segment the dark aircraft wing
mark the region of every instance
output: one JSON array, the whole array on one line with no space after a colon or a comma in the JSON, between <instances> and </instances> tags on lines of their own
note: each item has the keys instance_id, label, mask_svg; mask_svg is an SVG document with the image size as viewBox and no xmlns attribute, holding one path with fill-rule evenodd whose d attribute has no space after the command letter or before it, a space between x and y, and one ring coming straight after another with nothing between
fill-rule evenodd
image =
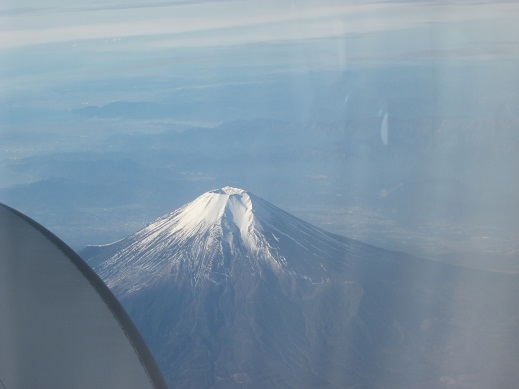
<instances>
[{"instance_id":1,"label":"dark aircraft wing","mask_svg":"<svg viewBox=\"0 0 519 389\"><path fill-rule=\"evenodd\" d=\"M163 378L151 354L131 321L114 296L95 273L67 246L53 234L37 223L24 215L8 207L0 205L0 389L39 388L139 388L166 388Z\"/></svg>"}]
</instances>

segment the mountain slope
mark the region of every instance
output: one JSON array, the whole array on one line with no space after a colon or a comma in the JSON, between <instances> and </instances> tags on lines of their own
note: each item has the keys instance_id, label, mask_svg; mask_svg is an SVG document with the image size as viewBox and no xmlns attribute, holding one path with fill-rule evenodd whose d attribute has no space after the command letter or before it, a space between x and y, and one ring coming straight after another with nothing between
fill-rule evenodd
<instances>
[{"instance_id":1,"label":"mountain slope","mask_svg":"<svg viewBox=\"0 0 519 389\"><path fill-rule=\"evenodd\" d=\"M267 388L338 388L475 387L502 386L519 377L512 366L519 361L518 343L513 335L519 324L518 310L509 300L518 290L517 277L474 271L387 251L328 233L292 216L260 198L241 189L226 187L206 193L183 207L153 222L135 234L111 245L87 247L82 254L121 301L148 343L171 387L190 388Z\"/></svg>"}]
</instances>

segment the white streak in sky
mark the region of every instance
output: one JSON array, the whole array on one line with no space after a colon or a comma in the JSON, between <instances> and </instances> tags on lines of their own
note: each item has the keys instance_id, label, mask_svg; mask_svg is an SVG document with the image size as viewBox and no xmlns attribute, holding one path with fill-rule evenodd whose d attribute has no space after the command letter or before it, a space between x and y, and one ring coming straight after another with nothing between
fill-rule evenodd
<instances>
[{"instance_id":1,"label":"white streak in sky","mask_svg":"<svg viewBox=\"0 0 519 389\"><path fill-rule=\"evenodd\" d=\"M381 140L385 147L386 146L388 145L388 114L389 113L385 112L382 120L380 130Z\"/></svg>"}]
</instances>

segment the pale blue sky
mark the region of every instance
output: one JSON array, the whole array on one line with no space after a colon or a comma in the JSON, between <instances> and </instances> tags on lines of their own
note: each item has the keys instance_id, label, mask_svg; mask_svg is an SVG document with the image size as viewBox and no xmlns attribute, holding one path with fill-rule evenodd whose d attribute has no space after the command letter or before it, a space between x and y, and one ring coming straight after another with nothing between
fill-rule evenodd
<instances>
[{"instance_id":1,"label":"pale blue sky","mask_svg":"<svg viewBox=\"0 0 519 389\"><path fill-rule=\"evenodd\" d=\"M311 1L300 2L288 1L266 1L250 0L162 2L145 4L141 3L94 2L85 7L84 2L58 1L43 2L29 1L4 3L0 10L0 49L6 49L23 46L61 42L76 44L89 40L100 39L117 40L130 37L152 36L156 38L155 45L161 48L172 47L219 45L306 39L339 36L351 34L410 28L430 23L461 22L475 20L514 21L519 13L519 4L514 3L444 2L393 2ZM188 34L196 32L207 32L194 36Z\"/></svg>"},{"instance_id":2,"label":"pale blue sky","mask_svg":"<svg viewBox=\"0 0 519 389\"><path fill-rule=\"evenodd\" d=\"M85 3L81 1L11 1L0 4L0 72L3 76L0 101L13 100L24 90L28 95L19 96L27 102L32 98L39 98L38 90L44 90L46 95L54 88L76 82L88 82L94 78L158 76L170 73L171 64L185 64L186 69L195 63L208 62L213 68L241 63L248 66L256 60L258 66L276 65L285 60L291 71L332 69L343 70L356 63L366 64L419 61L425 58L517 58L519 51L519 2L397 2L389 1L371 2L327 0L294 1L286 0L267 1L251 0L134 2L100 1ZM131 95L98 95L96 99L67 94L68 108L73 108L78 100L83 104L101 104L126 97L132 99ZM270 52L266 48L290 44L293 49ZM250 51L246 45L261 45Z\"/></svg>"}]
</instances>

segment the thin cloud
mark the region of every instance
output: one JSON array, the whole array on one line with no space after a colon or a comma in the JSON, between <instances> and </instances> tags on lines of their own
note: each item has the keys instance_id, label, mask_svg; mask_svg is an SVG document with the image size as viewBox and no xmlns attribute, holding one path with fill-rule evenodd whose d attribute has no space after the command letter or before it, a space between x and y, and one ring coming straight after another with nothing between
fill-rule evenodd
<instances>
[{"instance_id":1,"label":"thin cloud","mask_svg":"<svg viewBox=\"0 0 519 389\"><path fill-rule=\"evenodd\" d=\"M402 5L353 5L312 6L294 8L286 7L263 8L258 4L253 6L247 5L239 7L235 6L236 0L230 4L226 2L217 7L215 1L211 1L212 6L208 8L207 3L182 8L182 12L171 13L168 18L161 12L149 12L145 14L140 11L128 9L124 15L98 11L90 18L77 17L78 23L72 23L76 19L53 20L54 24L45 26L46 19L40 18L33 21L40 27L34 28L27 19L23 19L18 26L15 19L8 22L12 27L0 32L0 48L9 48L30 45L120 37L132 37L163 36L177 34L239 28L254 28L258 26L285 23L290 26L316 19L336 19L341 17L368 14L375 9L402 7Z\"/></svg>"},{"instance_id":2,"label":"thin cloud","mask_svg":"<svg viewBox=\"0 0 519 389\"><path fill-rule=\"evenodd\" d=\"M214 3L231 2L244 1L242 0L178 0L176 1L169 1L142 3L123 3L99 5L63 6L59 7L55 6L39 7L32 6L8 8L0 9L0 16L15 16L35 14L68 13L85 12L108 11L142 9L165 8L180 6Z\"/></svg>"},{"instance_id":3,"label":"thin cloud","mask_svg":"<svg viewBox=\"0 0 519 389\"><path fill-rule=\"evenodd\" d=\"M93 6L77 7L64 9L64 11L69 12L84 12L101 11L124 10L140 9L161 8L166 8L178 6L189 5L195 5L200 4L228 2L232 1L235 2L244 0L179 0L177 1L171 1L151 3L137 3L117 4L103 5Z\"/></svg>"},{"instance_id":4,"label":"thin cloud","mask_svg":"<svg viewBox=\"0 0 519 389\"><path fill-rule=\"evenodd\" d=\"M52 12L56 11L56 8L50 7L17 7L19 8L14 8L0 9L0 16L14 16L31 14L46 13Z\"/></svg>"},{"instance_id":5,"label":"thin cloud","mask_svg":"<svg viewBox=\"0 0 519 389\"><path fill-rule=\"evenodd\" d=\"M254 42L306 39L338 36L349 34L408 28L423 24L438 22L453 22L491 18L509 18L519 15L519 4L506 3L474 5L453 4L445 5L428 3L426 11L421 3L407 3L393 2L353 4L331 3L307 3L303 6L294 7L291 2L280 2L275 4L234 0L218 2L214 0L181 0L165 2L123 4L89 7L70 8L67 12L71 17L53 18L42 16L30 19L14 16L7 18L7 27L0 31L0 49L6 49L30 45L103 39L141 37L155 37L159 46L167 44L165 38L169 37L172 47L183 46L193 40L210 45L219 45ZM167 7L185 5L170 12L166 12ZM51 12L48 8L33 12ZM87 18L82 14L91 10ZM197 32L197 36L189 35Z\"/></svg>"}]
</instances>

